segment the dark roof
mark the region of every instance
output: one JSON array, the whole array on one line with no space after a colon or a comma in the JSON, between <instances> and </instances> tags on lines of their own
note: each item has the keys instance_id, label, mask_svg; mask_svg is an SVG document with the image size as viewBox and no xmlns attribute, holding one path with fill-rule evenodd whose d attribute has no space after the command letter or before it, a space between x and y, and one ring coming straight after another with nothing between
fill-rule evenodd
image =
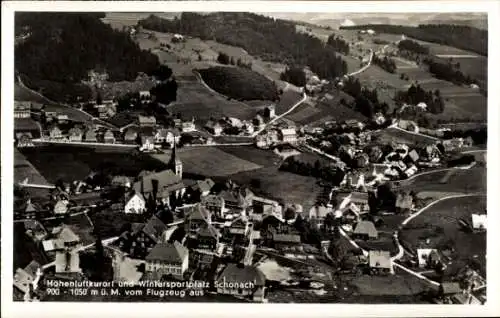
<instances>
[{"instance_id":1,"label":"dark roof","mask_svg":"<svg viewBox=\"0 0 500 318\"><path fill-rule=\"evenodd\" d=\"M164 170L164 171L143 175L141 179L142 179L145 193L153 192L152 180L158 180L158 189L159 193L168 188L172 186L182 184L182 180L180 177L170 170ZM134 190L137 192L141 192L141 180L140 180L134 184Z\"/></svg>"},{"instance_id":2,"label":"dark roof","mask_svg":"<svg viewBox=\"0 0 500 318\"><path fill-rule=\"evenodd\" d=\"M156 241L158 241L161 236L166 229L167 231L167 227L157 216L153 215L149 220L144 227L142 231Z\"/></svg>"},{"instance_id":3,"label":"dark roof","mask_svg":"<svg viewBox=\"0 0 500 318\"><path fill-rule=\"evenodd\" d=\"M198 233L198 236L205 237L210 237L217 238L221 236L220 232L215 228L212 226L208 224L207 225L207 226L202 227Z\"/></svg>"},{"instance_id":4,"label":"dark roof","mask_svg":"<svg viewBox=\"0 0 500 318\"><path fill-rule=\"evenodd\" d=\"M419 157L419 156L416 150L415 149L411 150L408 154L408 155L414 162L418 161Z\"/></svg>"},{"instance_id":5,"label":"dark roof","mask_svg":"<svg viewBox=\"0 0 500 318\"><path fill-rule=\"evenodd\" d=\"M203 180L196 181L197 187L201 192L208 192L211 190L215 183L212 179L207 179Z\"/></svg>"},{"instance_id":6,"label":"dark roof","mask_svg":"<svg viewBox=\"0 0 500 318\"><path fill-rule=\"evenodd\" d=\"M263 286L265 283L265 276L260 270L253 266L238 267L238 265L234 264L228 264L226 268L222 272L216 280L220 283L224 282L233 284L238 283L245 283L252 282L256 286Z\"/></svg>"},{"instance_id":7,"label":"dark roof","mask_svg":"<svg viewBox=\"0 0 500 318\"><path fill-rule=\"evenodd\" d=\"M131 231L133 234L137 234L138 232L142 231L145 226L145 224L143 223L132 223L131 226Z\"/></svg>"},{"instance_id":8,"label":"dark roof","mask_svg":"<svg viewBox=\"0 0 500 318\"><path fill-rule=\"evenodd\" d=\"M188 255L188 249L176 241L177 242L171 243L160 243L155 246L146 257L146 261L160 261L167 262L173 264L182 264L184 260Z\"/></svg>"},{"instance_id":9,"label":"dark roof","mask_svg":"<svg viewBox=\"0 0 500 318\"><path fill-rule=\"evenodd\" d=\"M30 262L24 269L27 273L34 277L35 277L38 269L41 268L41 264L40 264L34 260Z\"/></svg>"},{"instance_id":10,"label":"dark roof","mask_svg":"<svg viewBox=\"0 0 500 318\"><path fill-rule=\"evenodd\" d=\"M188 215L188 219L191 220L202 220L206 221L210 216L210 212L200 204L194 205L196 206L191 207Z\"/></svg>"},{"instance_id":11,"label":"dark roof","mask_svg":"<svg viewBox=\"0 0 500 318\"><path fill-rule=\"evenodd\" d=\"M354 234L366 234L370 237L374 237L374 238L378 237L378 233L373 223L369 221L361 221L357 223L357 224L354 231Z\"/></svg>"}]
</instances>

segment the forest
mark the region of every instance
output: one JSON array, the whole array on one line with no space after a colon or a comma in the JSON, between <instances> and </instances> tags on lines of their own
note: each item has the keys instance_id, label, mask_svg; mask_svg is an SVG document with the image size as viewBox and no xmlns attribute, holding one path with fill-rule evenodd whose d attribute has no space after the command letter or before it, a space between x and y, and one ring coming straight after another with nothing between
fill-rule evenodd
<instances>
[{"instance_id":1,"label":"forest","mask_svg":"<svg viewBox=\"0 0 500 318\"><path fill-rule=\"evenodd\" d=\"M281 73L280 78L282 80L293 84L299 87L302 87L306 85L306 75L303 69L299 67L287 67L283 73Z\"/></svg>"},{"instance_id":2,"label":"forest","mask_svg":"<svg viewBox=\"0 0 500 318\"><path fill-rule=\"evenodd\" d=\"M374 55L373 58L373 63L386 71L390 73L395 73L396 69L396 65L393 59L390 58L386 56L382 57L380 57L376 55Z\"/></svg>"},{"instance_id":3,"label":"forest","mask_svg":"<svg viewBox=\"0 0 500 318\"><path fill-rule=\"evenodd\" d=\"M343 86L343 91L355 98L353 109L359 112L370 119L374 115L379 112L385 115L389 109L388 103L383 102L382 104L378 99L378 95L376 89L371 90L363 87L358 79L349 78L348 80L344 81Z\"/></svg>"},{"instance_id":4,"label":"forest","mask_svg":"<svg viewBox=\"0 0 500 318\"><path fill-rule=\"evenodd\" d=\"M292 156L284 160L279 169L285 171L305 176L311 176L322 179L333 184L338 186L342 181L345 174L339 169L332 168L330 165L323 165L317 160L312 164L298 160Z\"/></svg>"},{"instance_id":5,"label":"forest","mask_svg":"<svg viewBox=\"0 0 500 318\"><path fill-rule=\"evenodd\" d=\"M473 52L486 56L488 55L488 31L468 26L448 24L431 24L419 25L418 27L397 25L378 24L376 25L360 25L339 27L342 29L372 29L376 32L403 35L422 41L431 42L446 45Z\"/></svg>"},{"instance_id":6,"label":"forest","mask_svg":"<svg viewBox=\"0 0 500 318\"><path fill-rule=\"evenodd\" d=\"M349 45L343 38L339 36L335 36L335 34L333 34L329 36L327 41L327 45L331 47L337 52L347 55L349 54Z\"/></svg>"},{"instance_id":7,"label":"forest","mask_svg":"<svg viewBox=\"0 0 500 318\"><path fill-rule=\"evenodd\" d=\"M178 33L200 38L204 40L214 40L220 43L240 47L246 50L249 54L267 61L293 65L309 66L312 71L322 78L333 79L347 73L347 65L331 46L325 44L319 39L310 35L296 32L296 28L294 23L251 13L221 12L203 15L195 13L184 13L179 18L172 20L163 19L153 15L137 23L146 29L162 32Z\"/></svg>"},{"instance_id":8,"label":"forest","mask_svg":"<svg viewBox=\"0 0 500 318\"><path fill-rule=\"evenodd\" d=\"M431 113L436 114L443 113L445 105L442 97L439 90L435 90L434 92L426 91L419 86L421 85L416 85L412 84L407 91L398 91L395 97L395 101L400 104L404 103L412 105L416 105L421 102L424 102L427 106L427 110Z\"/></svg>"},{"instance_id":9,"label":"forest","mask_svg":"<svg viewBox=\"0 0 500 318\"><path fill-rule=\"evenodd\" d=\"M102 13L67 13L46 12L42 13L16 13L15 34L29 30L30 36L15 47L15 70L28 79L35 89L43 89L49 98L68 101L67 97L59 95L64 91L73 91L80 86L81 81L87 79L89 70L104 71L108 74L110 81L134 80L140 72L149 74L160 66L157 56L140 48L127 33L115 30L100 20ZM87 97L84 91L83 96Z\"/></svg>"}]
</instances>

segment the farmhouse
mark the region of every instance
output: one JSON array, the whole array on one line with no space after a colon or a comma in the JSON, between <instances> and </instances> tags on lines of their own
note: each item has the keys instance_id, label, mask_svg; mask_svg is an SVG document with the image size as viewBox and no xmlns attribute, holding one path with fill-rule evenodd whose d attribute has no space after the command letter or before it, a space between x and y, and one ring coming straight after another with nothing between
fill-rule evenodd
<instances>
[{"instance_id":1,"label":"farmhouse","mask_svg":"<svg viewBox=\"0 0 500 318\"><path fill-rule=\"evenodd\" d=\"M181 128L182 132L184 133L188 133L196 131L195 123L194 118L191 121L183 122Z\"/></svg>"},{"instance_id":2,"label":"farmhouse","mask_svg":"<svg viewBox=\"0 0 500 318\"><path fill-rule=\"evenodd\" d=\"M26 220L24 223L25 231L26 229L26 234L30 237L36 242L40 242L46 238L48 234L46 230L40 222L36 220Z\"/></svg>"},{"instance_id":3,"label":"farmhouse","mask_svg":"<svg viewBox=\"0 0 500 318\"><path fill-rule=\"evenodd\" d=\"M153 151L155 148L154 137L150 136L141 136L141 150L144 151L148 152L149 151Z\"/></svg>"},{"instance_id":4,"label":"farmhouse","mask_svg":"<svg viewBox=\"0 0 500 318\"><path fill-rule=\"evenodd\" d=\"M154 274L160 278L164 276L172 276L179 279L182 279L184 274L188 268L189 260L189 250L177 241L173 243L159 243L152 249L146 257L146 272Z\"/></svg>"},{"instance_id":5,"label":"farmhouse","mask_svg":"<svg viewBox=\"0 0 500 318\"><path fill-rule=\"evenodd\" d=\"M408 120L399 120L398 125L399 128L416 133L420 132L419 131L419 128L417 124L415 122Z\"/></svg>"},{"instance_id":6,"label":"farmhouse","mask_svg":"<svg viewBox=\"0 0 500 318\"><path fill-rule=\"evenodd\" d=\"M55 269L56 273L77 273L81 272L80 263L79 250L66 250L64 251L56 251L55 265Z\"/></svg>"},{"instance_id":7,"label":"farmhouse","mask_svg":"<svg viewBox=\"0 0 500 318\"><path fill-rule=\"evenodd\" d=\"M279 131L280 133L281 141L287 143L292 143L290 144L296 143L297 139L297 137L296 130L293 128L284 128Z\"/></svg>"},{"instance_id":8,"label":"farmhouse","mask_svg":"<svg viewBox=\"0 0 500 318\"><path fill-rule=\"evenodd\" d=\"M223 198L219 196L215 195L206 195L201 198L201 205L206 209L212 213L216 218L220 219L224 219L225 209L225 202Z\"/></svg>"},{"instance_id":9,"label":"farmhouse","mask_svg":"<svg viewBox=\"0 0 500 318\"><path fill-rule=\"evenodd\" d=\"M454 295L462 292L462 290L459 283L457 282L444 282L440 284L438 294L441 299L444 299L450 297Z\"/></svg>"},{"instance_id":10,"label":"farmhouse","mask_svg":"<svg viewBox=\"0 0 500 318\"><path fill-rule=\"evenodd\" d=\"M215 251L218 245L219 241L221 237L221 234L216 228L209 224L204 225L197 233L197 248L211 251Z\"/></svg>"},{"instance_id":11,"label":"farmhouse","mask_svg":"<svg viewBox=\"0 0 500 318\"><path fill-rule=\"evenodd\" d=\"M33 137L31 133L32 132L26 132L22 133L16 133L16 142L17 142L16 146L20 148L25 147L33 147L34 145L32 139L33 141Z\"/></svg>"},{"instance_id":12,"label":"farmhouse","mask_svg":"<svg viewBox=\"0 0 500 318\"><path fill-rule=\"evenodd\" d=\"M84 139L87 142L97 142L97 138L96 133L93 129L89 129L85 132Z\"/></svg>"},{"instance_id":13,"label":"farmhouse","mask_svg":"<svg viewBox=\"0 0 500 318\"><path fill-rule=\"evenodd\" d=\"M142 127L152 127L156 126L156 118L153 116L145 116L139 115L138 118L139 126Z\"/></svg>"},{"instance_id":14,"label":"farmhouse","mask_svg":"<svg viewBox=\"0 0 500 318\"><path fill-rule=\"evenodd\" d=\"M14 118L30 118L31 116L31 106L32 108L31 102L21 101L15 101L14 104Z\"/></svg>"},{"instance_id":15,"label":"farmhouse","mask_svg":"<svg viewBox=\"0 0 500 318\"><path fill-rule=\"evenodd\" d=\"M249 222L246 221L241 218L237 218L234 222L233 221L229 227L229 233L233 236L247 237L249 233L250 228L249 226Z\"/></svg>"},{"instance_id":16,"label":"farmhouse","mask_svg":"<svg viewBox=\"0 0 500 318\"><path fill-rule=\"evenodd\" d=\"M397 195L395 206L397 214L398 213L410 213L411 210L413 206L413 197L408 193L401 193Z\"/></svg>"},{"instance_id":17,"label":"farmhouse","mask_svg":"<svg viewBox=\"0 0 500 318\"><path fill-rule=\"evenodd\" d=\"M193 190L198 191L199 191L201 197L204 197L209 195L212 188L214 187L215 183L212 179L208 178L204 180L197 180L195 185L193 186Z\"/></svg>"},{"instance_id":18,"label":"farmhouse","mask_svg":"<svg viewBox=\"0 0 500 318\"><path fill-rule=\"evenodd\" d=\"M392 261L390 256L390 252L386 251L374 251L370 251L368 256L369 260L369 264L370 270L374 273L386 274L389 273L393 274L394 273Z\"/></svg>"},{"instance_id":19,"label":"farmhouse","mask_svg":"<svg viewBox=\"0 0 500 318\"><path fill-rule=\"evenodd\" d=\"M135 258L143 259L156 244L164 240L164 235L168 228L157 216L153 215L146 224L142 223L132 223L130 230L123 233L119 239L119 248L130 255Z\"/></svg>"},{"instance_id":20,"label":"farmhouse","mask_svg":"<svg viewBox=\"0 0 500 318\"><path fill-rule=\"evenodd\" d=\"M193 233L197 232L201 228L211 223L211 212L204 207L200 204L196 204L195 206L190 207L188 211L186 211L185 224L186 230Z\"/></svg>"},{"instance_id":21,"label":"farmhouse","mask_svg":"<svg viewBox=\"0 0 500 318\"><path fill-rule=\"evenodd\" d=\"M209 120L205 126L205 127L207 130L208 131L215 136L220 136L222 133L223 129L221 125L217 122L210 120L210 122Z\"/></svg>"},{"instance_id":22,"label":"farmhouse","mask_svg":"<svg viewBox=\"0 0 500 318\"><path fill-rule=\"evenodd\" d=\"M68 204L70 203L66 200L59 200L55 205L53 210L54 212L54 214L59 215L67 213L68 209Z\"/></svg>"},{"instance_id":23,"label":"farmhouse","mask_svg":"<svg viewBox=\"0 0 500 318\"><path fill-rule=\"evenodd\" d=\"M473 229L478 230L486 230L487 228L487 214L472 214L472 225Z\"/></svg>"},{"instance_id":24,"label":"farmhouse","mask_svg":"<svg viewBox=\"0 0 500 318\"><path fill-rule=\"evenodd\" d=\"M37 273L40 271L41 265L37 262L32 260L24 269L20 268L17 269L14 275L13 282L14 287L18 288L22 292L26 294L33 289L36 282Z\"/></svg>"},{"instance_id":25,"label":"farmhouse","mask_svg":"<svg viewBox=\"0 0 500 318\"><path fill-rule=\"evenodd\" d=\"M111 130L107 130L104 134L103 138L104 142L105 143L112 144L116 142L115 136Z\"/></svg>"},{"instance_id":26,"label":"farmhouse","mask_svg":"<svg viewBox=\"0 0 500 318\"><path fill-rule=\"evenodd\" d=\"M435 249L418 249L417 252L418 263L419 267L424 268L436 268L441 262L441 258L437 250Z\"/></svg>"},{"instance_id":27,"label":"farmhouse","mask_svg":"<svg viewBox=\"0 0 500 318\"><path fill-rule=\"evenodd\" d=\"M64 139L64 135L63 137L61 129L58 128L60 127L54 126L50 129L49 134L50 138L53 139Z\"/></svg>"},{"instance_id":28,"label":"farmhouse","mask_svg":"<svg viewBox=\"0 0 500 318\"><path fill-rule=\"evenodd\" d=\"M378 233L376 229L374 224L370 221L361 221L357 223L353 233L353 236L356 238L365 240L372 239L377 239L378 237Z\"/></svg>"},{"instance_id":29,"label":"farmhouse","mask_svg":"<svg viewBox=\"0 0 500 318\"><path fill-rule=\"evenodd\" d=\"M327 215L334 211L330 208L322 205L315 205L309 210L309 214L308 216L310 220L314 220L318 228L321 228Z\"/></svg>"},{"instance_id":30,"label":"farmhouse","mask_svg":"<svg viewBox=\"0 0 500 318\"><path fill-rule=\"evenodd\" d=\"M126 203L124 208L124 212L127 214L133 213L134 214L141 214L145 212L146 210L146 201L143 196L139 193L135 193L128 199Z\"/></svg>"},{"instance_id":31,"label":"farmhouse","mask_svg":"<svg viewBox=\"0 0 500 318\"><path fill-rule=\"evenodd\" d=\"M81 142L83 138L83 133L81 129L77 127L76 127L69 129L69 141L72 142Z\"/></svg>"},{"instance_id":32,"label":"farmhouse","mask_svg":"<svg viewBox=\"0 0 500 318\"><path fill-rule=\"evenodd\" d=\"M301 240L300 235L296 234L273 234L272 238L274 243L275 248L279 250L288 250L293 247L299 246L301 244Z\"/></svg>"}]
</instances>

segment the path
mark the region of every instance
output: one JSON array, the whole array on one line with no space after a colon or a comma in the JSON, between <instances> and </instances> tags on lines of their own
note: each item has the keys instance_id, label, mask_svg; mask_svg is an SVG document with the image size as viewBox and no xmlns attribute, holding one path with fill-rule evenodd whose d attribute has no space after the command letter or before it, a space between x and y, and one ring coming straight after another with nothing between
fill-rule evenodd
<instances>
[{"instance_id":1,"label":"path","mask_svg":"<svg viewBox=\"0 0 500 318\"><path fill-rule=\"evenodd\" d=\"M129 148L137 148L138 146L139 145L131 144L109 143L87 142L64 141L59 141L43 139L33 139L32 141L33 143L42 144L60 144L69 145L90 146L97 146L108 147Z\"/></svg>"},{"instance_id":2,"label":"path","mask_svg":"<svg viewBox=\"0 0 500 318\"><path fill-rule=\"evenodd\" d=\"M435 141L442 141L439 138L424 134L420 133L412 132L401 128L397 126L397 123L393 124L386 128L391 128L396 129L403 132L414 135L425 137L431 139Z\"/></svg>"},{"instance_id":3,"label":"path","mask_svg":"<svg viewBox=\"0 0 500 318\"><path fill-rule=\"evenodd\" d=\"M353 72L349 74L346 75L348 76L354 76L359 74L363 72L371 66L372 61L374 54L373 50L371 48L370 51L370 55L368 63L364 66L358 70Z\"/></svg>"}]
</instances>

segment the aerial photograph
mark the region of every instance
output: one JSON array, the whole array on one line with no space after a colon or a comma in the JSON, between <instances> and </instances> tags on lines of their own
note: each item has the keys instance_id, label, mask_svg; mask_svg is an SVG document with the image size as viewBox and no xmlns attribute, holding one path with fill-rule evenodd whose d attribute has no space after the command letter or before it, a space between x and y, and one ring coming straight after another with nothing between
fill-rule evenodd
<instances>
[{"instance_id":1,"label":"aerial photograph","mask_svg":"<svg viewBox=\"0 0 500 318\"><path fill-rule=\"evenodd\" d=\"M176 12L19 12L15 13L14 69L13 300L20 302L169 302L386 304L486 304L486 206L488 13L452 13Z\"/></svg>"}]
</instances>

